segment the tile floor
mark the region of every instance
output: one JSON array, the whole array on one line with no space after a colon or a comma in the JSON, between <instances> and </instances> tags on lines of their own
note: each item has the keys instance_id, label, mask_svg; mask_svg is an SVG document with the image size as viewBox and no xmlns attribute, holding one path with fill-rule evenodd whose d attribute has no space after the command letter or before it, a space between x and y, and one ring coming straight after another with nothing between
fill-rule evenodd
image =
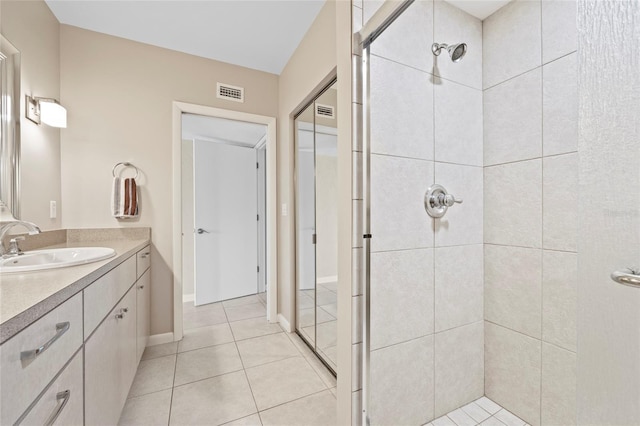
<instances>
[{"instance_id":1,"label":"tile floor","mask_svg":"<svg viewBox=\"0 0 640 426\"><path fill-rule=\"evenodd\" d=\"M479 425L486 426L529 426L526 422L505 409L493 401L486 397L481 398L432 421L424 426L475 426Z\"/></svg>"},{"instance_id":2,"label":"tile floor","mask_svg":"<svg viewBox=\"0 0 640 426\"><path fill-rule=\"evenodd\" d=\"M336 424L336 380L297 335L285 333L278 324L268 324L265 318L266 306L264 295L260 294L195 308L191 302L184 305L184 337L182 341L149 347L145 350L120 419L120 425L298 425L302 424L324 426Z\"/></svg>"}]
</instances>

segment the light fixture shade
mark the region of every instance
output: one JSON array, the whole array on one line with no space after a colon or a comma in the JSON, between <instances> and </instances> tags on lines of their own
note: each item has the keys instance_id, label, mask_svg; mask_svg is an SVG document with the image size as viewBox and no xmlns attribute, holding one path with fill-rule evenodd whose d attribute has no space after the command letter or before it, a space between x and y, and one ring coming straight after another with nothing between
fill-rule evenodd
<instances>
[{"instance_id":1,"label":"light fixture shade","mask_svg":"<svg viewBox=\"0 0 640 426\"><path fill-rule=\"evenodd\" d=\"M42 122L52 127L65 128L67 127L67 112L65 108L61 105L53 100L48 100L42 99L39 101L40 105L40 118Z\"/></svg>"}]
</instances>

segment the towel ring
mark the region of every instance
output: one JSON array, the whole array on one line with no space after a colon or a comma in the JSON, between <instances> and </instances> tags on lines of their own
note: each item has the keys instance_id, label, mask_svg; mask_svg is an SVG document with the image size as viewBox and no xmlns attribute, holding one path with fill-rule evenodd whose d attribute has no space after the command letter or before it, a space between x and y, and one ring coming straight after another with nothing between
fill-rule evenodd
<instances>
[{"instance_id":1,"label":"towel ring","mask_svg":"<svg viewBox=\"0 0 640 426\"><path fill-rule=\"evenodd\" d=\"M137 167L131 163L129 162L119 162L113 167L112 172L113 177L116 177L116 169L120 166L127 167L131 167L135 169L135 174L134 178L135 180L138 176L139 172Z\"/></svg>"}]
</instances>

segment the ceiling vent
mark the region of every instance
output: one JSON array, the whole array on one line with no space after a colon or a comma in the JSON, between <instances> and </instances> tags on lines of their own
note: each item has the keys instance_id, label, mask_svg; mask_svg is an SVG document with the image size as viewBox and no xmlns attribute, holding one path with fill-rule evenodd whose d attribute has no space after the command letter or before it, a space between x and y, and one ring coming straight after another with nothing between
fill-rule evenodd
<instances>
[{"instance_id":1,"label":"ceiling vent","mask_svg":"<svg viewBox=\"0 0 640 426\"><path fill-rule=\"evenodd\" d=\"M244 88L230 85L222 83L217 83L217 98L239 102L244 102Z\"/></svg>"},{"instance_id":2,"label":"ceiling vent","mask_svg":"<svg viewBox=\"0 0 640 426\"><path fill-rule=\"evenodd\" d=\"M317 104L316 102L316 116L321 117L332 119L335 119L334 111L335 111L333 106L327 105Z\"/></svg>"}]
</instances>

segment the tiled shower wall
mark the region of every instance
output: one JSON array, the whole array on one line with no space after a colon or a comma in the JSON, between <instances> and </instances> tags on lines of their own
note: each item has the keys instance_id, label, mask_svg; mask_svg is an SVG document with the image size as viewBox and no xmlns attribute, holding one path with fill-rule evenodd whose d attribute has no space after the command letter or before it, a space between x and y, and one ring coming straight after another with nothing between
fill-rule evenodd
<instances>
[{"instance_id":1,"label":"tiled shower wall","mask_svg":"<svg viewBox=\"0 0 640 426\"><path fill-rule=\"evenodd\" d=\"M371 161L371 348L370 418L373 425L398 424L423 424L484 395L483 228L482 22L446 3L438 1L415 1L372 45L370 65ZM425 212L423 199L427 188L437 182L465 202L454 205L442 219L434 220ZM470 48L462 63L452 64L445 51L438 59L431 54L433 40L443 43L466 42ZM382 3L365 0L360 11L355 3L354 18L361 12L365 23ZM361 207L356 200L355 212Z\"/></svg>"},{"instance_id":2,"label":"tiled shower wall","mask_svg":"<svg viewBox=\"0 0 640 426\"><path fill-rule=\"evenodd\" d=\"M577 263L576 231L577 227L577 73L575 1L523 1L515 0L483 21L484 156L485 326L485 394L532 425L575 425L576 305Z\"/></svg>"}]
</instances>

